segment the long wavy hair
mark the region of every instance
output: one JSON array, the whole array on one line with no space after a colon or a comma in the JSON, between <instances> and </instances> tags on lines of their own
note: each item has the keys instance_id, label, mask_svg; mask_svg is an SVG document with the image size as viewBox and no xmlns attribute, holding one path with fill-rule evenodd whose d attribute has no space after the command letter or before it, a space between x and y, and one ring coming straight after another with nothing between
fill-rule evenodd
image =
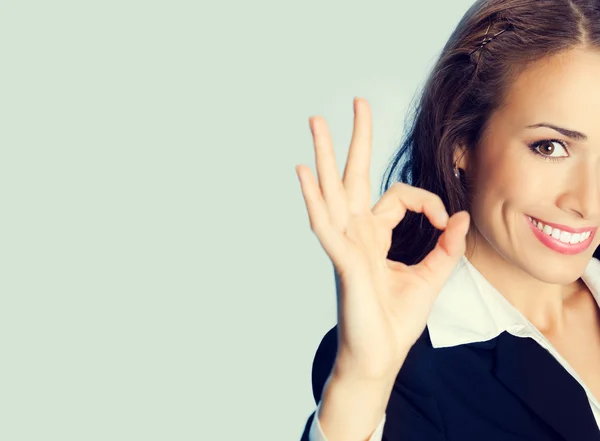
<instances>
[{"instance_id":1,"label":"long wavy hair","mask_svg":"<svg viewBox=\"0 0 600 441\"><path fill-rule=\"evenodd\" d=\"M476 149L486 131L490 115L501 105L511 83L531 64L543 58L578 47L600 49L600 0L478 0L465 13L444 47L407 119L408 126L399 148L386 169L381 187L381 195L395 182L404 182L433 192L441 197L450 215L462 210L470 211L469 185L461 171L460 180L454 176L453 159L455 151L461 143L469 149ZM405 217L392 232L392 242L388 255L389 259L411 265L420 261L434 248L441 233L432 225L424 214L408 211ZM488 38L499 33L493 40L480 47L487 31ZM595 250L594 257L600 258L600 246Z\"/></svg>"}]
</instances>

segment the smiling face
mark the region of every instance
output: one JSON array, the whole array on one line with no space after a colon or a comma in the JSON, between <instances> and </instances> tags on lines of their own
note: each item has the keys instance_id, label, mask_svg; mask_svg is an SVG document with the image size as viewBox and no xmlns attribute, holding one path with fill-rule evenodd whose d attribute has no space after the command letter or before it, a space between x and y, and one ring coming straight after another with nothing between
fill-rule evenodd
<instances>
[{"instance_id":1,"label":"smiling face","mask_svg":"<svg viewBox=\"0 0 600 441\"><path fill-rule=\"evenodd\" d=\"M461 158L458 164L473 183L471 212L472 222L467 244L467 257L471 254L476 237L475 258L490 268L508 263L541 281L554 284L569 284L580 276L600 242L600 208L600 52L577 49L538 62L521 74L511 86L504 106L491 116L489 129L479 147ZM579 245L561 244L559 239L570 241L569 230L592 230L591 236ZM527 215L549 225L536 232ZM530 127L538 124L547 124L581 133L563 133L548 127ZM565 226L565 232L551 230L557 226ZM581 233L574 241L582 239Z\"/></svg>"}]
</instances>

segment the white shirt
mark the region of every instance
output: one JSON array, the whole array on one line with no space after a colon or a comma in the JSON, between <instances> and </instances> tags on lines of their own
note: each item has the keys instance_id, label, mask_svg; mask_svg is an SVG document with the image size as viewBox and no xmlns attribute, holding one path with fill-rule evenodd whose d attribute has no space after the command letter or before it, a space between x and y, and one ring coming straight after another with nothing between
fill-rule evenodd
<instances>
[{"instance_id":1,"label":"white shirt","mask_svg":"<svg viewBox=\"0 0 600 441\"><path fill-rule=\"evenodd\" d=\"M427 322L430 338L434 348L448 347L491 340L505 331L517 337L530 337L554 356L557 360L579 383L585 391L597 423L600 428L600 403L571 366L558 352L542 333L498 291L494 288L464 255L452 274L446 282L434 304ZM600 307L600 260L592 258L581 277ZM322 429L317 416L321 402L319 402L309 433L309 441L328 441ZM368 441L381 441L386 417L385 413L378 426L374 431Z\"/></svg>"}]
</instances>

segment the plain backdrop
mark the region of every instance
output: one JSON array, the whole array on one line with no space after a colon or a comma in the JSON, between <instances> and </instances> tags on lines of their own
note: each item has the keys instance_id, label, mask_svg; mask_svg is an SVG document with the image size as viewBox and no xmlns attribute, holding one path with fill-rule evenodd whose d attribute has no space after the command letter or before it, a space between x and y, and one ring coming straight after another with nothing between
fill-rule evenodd
<instances>
[{"instance_id":1,"label":"plain backdrop","mask_svg":"<svg viewBox=\"0 0 600 441\"><path fill-rule=\"evenodd\" d=\"M294 166L303 163L316 170L308 117L321 114L329 123L341 172L352 133L352 97L366 97L373 111L374 146L371 173L373 203L378 199L382 175L403 134L406 113L450 34L472 2L467 0L277 1L272 0L221 2L171 0L36 1L20 0L0 3L0 438L5 441L298 440L314 405L311 388L311 364L321 337L337 322L332 264L311 229Z\"/></svg>"}]
</instances>

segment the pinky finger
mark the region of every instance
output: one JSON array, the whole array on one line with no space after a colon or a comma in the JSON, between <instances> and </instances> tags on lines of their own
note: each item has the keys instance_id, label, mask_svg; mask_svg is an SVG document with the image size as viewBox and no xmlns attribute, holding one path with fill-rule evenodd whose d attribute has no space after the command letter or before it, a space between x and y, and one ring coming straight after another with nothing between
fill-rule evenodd
<instances>
[{"instance_id":1,"label":"pinky finger","mask_svg":"<svg viewBox=\"0 0 600 441\"><path fill-rule=\"evenodd\" d=\"M317 236L323 247L332 260L334 264L338 265L335 256L342 256L344 251L344 242L341 232L336 231L331 223L327 206L322 194L318 183L309 168L303 165L297 165L295 168L300 182L303 196L308 213L311 229Z\"/></svg>"},{"instance_id":2,"label":"pinky finger","mask_svg":"<svg viewBox=\"0 0 600 441\"><path fill-rule=\"evenodd\" d=\"M327 207L317 182L308 167L301 165L297 165L295 168L300 182L303 196L308 213L311 229L316 232L324 228L325 225L330 223Z\"/></svg>"}]
</instances>

